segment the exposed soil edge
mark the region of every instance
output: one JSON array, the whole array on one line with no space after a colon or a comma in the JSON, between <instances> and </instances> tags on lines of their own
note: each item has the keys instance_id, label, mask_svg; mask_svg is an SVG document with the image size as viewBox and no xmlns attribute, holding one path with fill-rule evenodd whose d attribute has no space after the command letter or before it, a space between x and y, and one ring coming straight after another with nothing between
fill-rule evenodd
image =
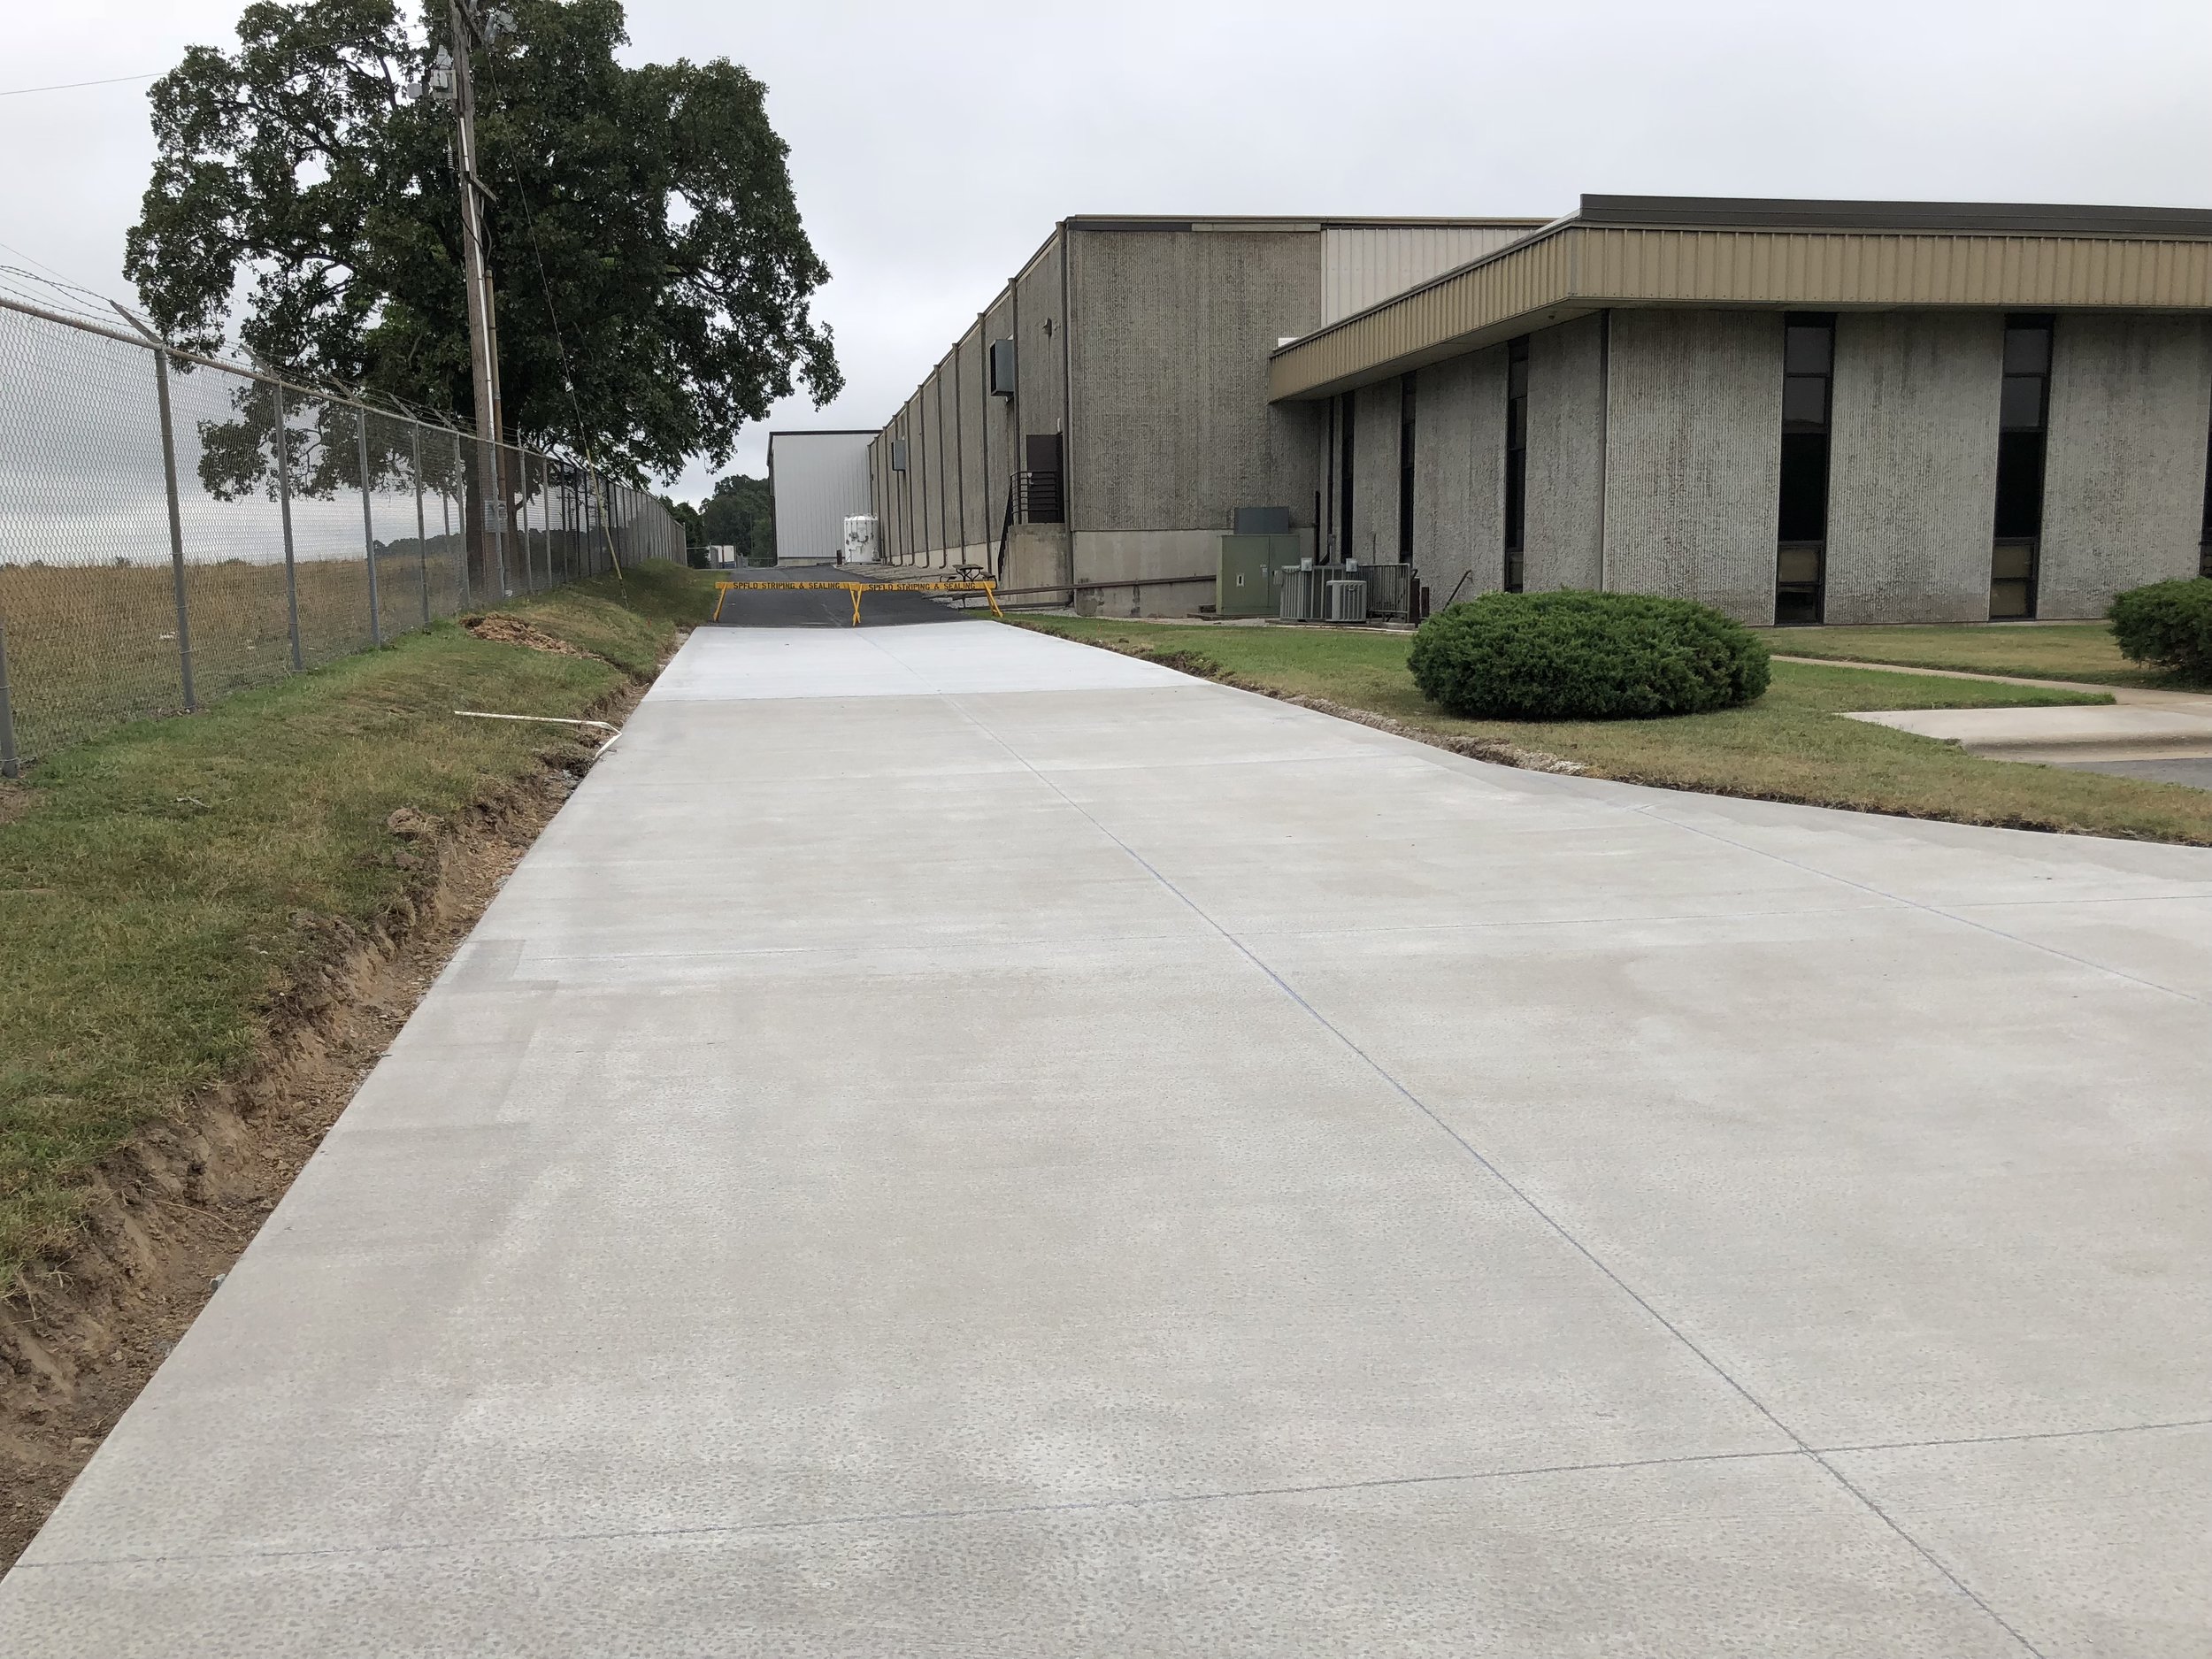
<instances>
[{"instance_id":1,"label":"exposed soil edge","mask_svg":"<svg viewBox=\"0 0 2212 1659\"><path fill-rule=\"evenodd\" d=\"M271 1009L264 1038L250 1064L143 1129L94 1173L80 1242L65 1258L35 1264L0 1299L0 1573L14 1561L257 1231L432 982L590 764L591 749L561 741L539 750L540 772L491 792L451 821L396 813L393 826L416 864L410 890L365 932L329 918L316 919L317 950ZM650 684L634 680L602 699L586 712L620 723Z\"/></svg>"},{"instance_id":2,"label":"exposed soil edge","mask_svg":"<svg viewBox=\"0 0 2212 1659\"><path fill-rule=\"evenodd\" d=\"M1286 702L1468 757L1522 769L1581 776L1677 792L1847 810L1865 815L2132 841L2154 845L2212 845L2212 839L2134 834L2114 828L2093 828L2061 820L2021 815L1973 814L1872 806L1848 799L1812 794L1728 788L1693 780L1577 762L1497 740L1455 736L1330 699L1284 691L1244 679L1200 654L1180 650L1166 652L1128 648L1094 640L1078 640L1080 643L1135 657L1279 701Z\"/></svg>"}]
</instances>

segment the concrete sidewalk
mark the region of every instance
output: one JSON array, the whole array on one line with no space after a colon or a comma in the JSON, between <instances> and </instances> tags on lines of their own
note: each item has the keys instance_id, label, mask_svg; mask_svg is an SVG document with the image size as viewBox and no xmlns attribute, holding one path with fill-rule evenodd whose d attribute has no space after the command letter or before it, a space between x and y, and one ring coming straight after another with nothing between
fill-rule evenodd
<instances>
[{"instance_id":1,"label":"concrete sidewalk","mask_svg":"<svg viewBox=\"0 0 2212 1659\"><path fill-rule=\"evenodd\" d=\"M902 629L699 632L531 854L231 1277L0 1589L0 1651L18 1659L452 1654L762 1655L1803 1655L2196 1659L2212 1617L2211 854L1683 795L1497 768L1068 642L985 623Z\"/></svg>"}]
</instances>

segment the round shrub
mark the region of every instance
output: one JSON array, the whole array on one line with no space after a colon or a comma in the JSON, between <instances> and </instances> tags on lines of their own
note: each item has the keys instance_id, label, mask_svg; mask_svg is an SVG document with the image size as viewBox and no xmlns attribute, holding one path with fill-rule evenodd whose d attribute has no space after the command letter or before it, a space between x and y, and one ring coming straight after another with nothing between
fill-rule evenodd
<instances>
[{"instance_id":1,"label":"round shrub","mask_svg":"<svg viewBox=\"0 0 2212 1659\"><path fill-rule=\"evenodd\" d=\"M2159 582L2122 593L2114 599L2108 612L2119 649L2130 660L2158 667L2192 681L2212 681L2212 577Z\"/></svg>"},{"instance_id":2,"label":"round shrub","mask_svg":"<svg viewBox=\"0 0 2212 1659\"><path fill-rule=\"evenodd\" d=\"M1581 720L1647 718L1708 711L1746 703L1764 693L1770 676L1769 651L1747 628L1709 606L1678 599L1571 590L1533 594L1493 593L1440 612L1421 626L1411 648L1409 668L1423 695L1453 714L1481 718Z\"/></svg>"}]
</instances>

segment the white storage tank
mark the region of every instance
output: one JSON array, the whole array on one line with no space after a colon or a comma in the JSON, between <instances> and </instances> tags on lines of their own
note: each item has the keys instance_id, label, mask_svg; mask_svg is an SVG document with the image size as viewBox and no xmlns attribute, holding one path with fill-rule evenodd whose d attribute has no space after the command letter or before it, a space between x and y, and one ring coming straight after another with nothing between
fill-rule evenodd
<instances>
[{"instance_id":1,"label":"white storage tank","mask_svg":"<svg viewBox=\"0 0 2212 1659\"><path fill-rule=\"evenodd\" d=\"M841 562L848 565L876 562L877 520L872 515L860 514L847 517L844 521Z\"/></svg>"}]
</instances>

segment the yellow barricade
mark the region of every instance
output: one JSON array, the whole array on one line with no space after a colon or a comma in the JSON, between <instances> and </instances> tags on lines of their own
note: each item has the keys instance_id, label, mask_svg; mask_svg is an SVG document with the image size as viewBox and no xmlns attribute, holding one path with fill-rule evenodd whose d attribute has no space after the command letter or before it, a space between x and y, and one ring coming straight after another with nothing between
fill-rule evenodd
<instances>
[{"instance_id":1,"label":"yellow barricade","mask_svg":"<svg viewBox=\"0 0 2212 1659\"><path fill-rule=\"evenodd\" d=\"M995 597L995 581L987 579L977 580L868 583L818 580L774 581L718 581L718 598L712 619L718 621L726 593L733 589L761 590L828 589L847 592L852 598L852 626L860 625L862 593L877 590L900 592L926 591L980 592L986 598L994 615L1003 620L1003 614Z\"/></svg>"}]
</instances>

